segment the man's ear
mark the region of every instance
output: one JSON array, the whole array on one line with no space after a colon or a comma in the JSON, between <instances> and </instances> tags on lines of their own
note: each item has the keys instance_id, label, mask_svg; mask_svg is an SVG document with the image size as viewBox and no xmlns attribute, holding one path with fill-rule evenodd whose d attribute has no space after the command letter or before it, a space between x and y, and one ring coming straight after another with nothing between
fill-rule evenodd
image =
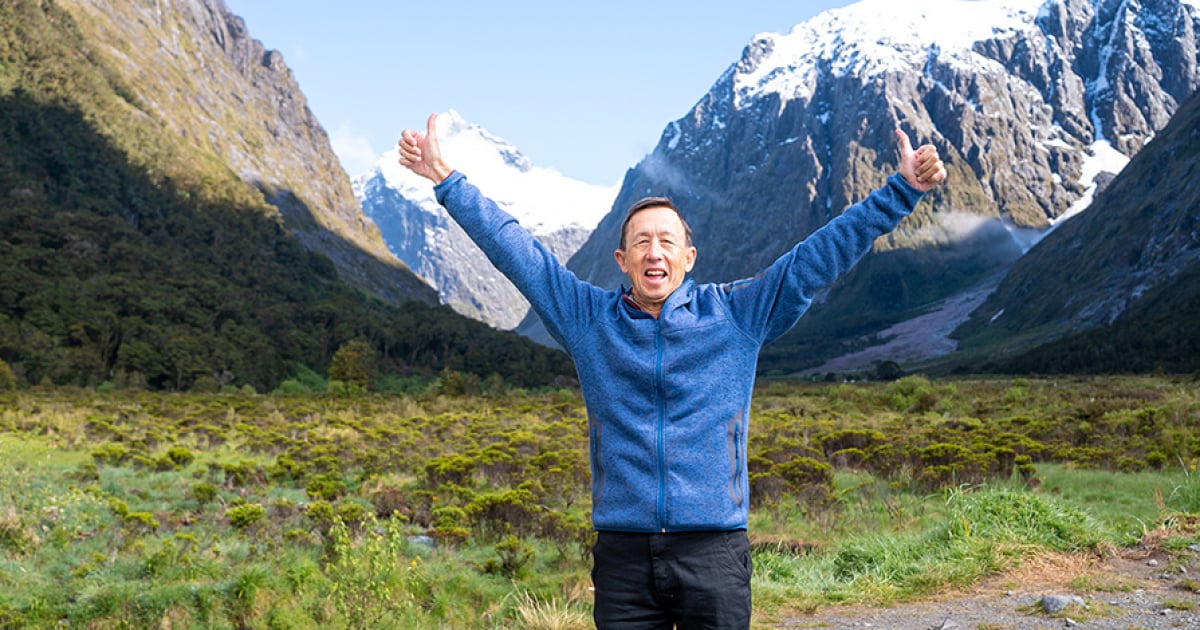
<instances>
[{"instance_id":1,"label":"man's ear","mask_svg":"<svg viewBox=\"0 0 1200 630\"><path fill-rule=\"evenodd\" d=\"M696 248L693 246L688 248L687 257L685 267L685 272L691 272L695 264L698 253Z\"/></svg>"},{"instance_id":2,"label":"man's ear","mask_svg":"<svg viewBox=\"0 0 1200 630\"><path fill-rule=\"evenodd\" d=\"M624 250L620 249L616 249L614 252L614 257L619 267L623 273L628 273L626 266L625 258L625 254Z\"/></svg>"}]
</instances>

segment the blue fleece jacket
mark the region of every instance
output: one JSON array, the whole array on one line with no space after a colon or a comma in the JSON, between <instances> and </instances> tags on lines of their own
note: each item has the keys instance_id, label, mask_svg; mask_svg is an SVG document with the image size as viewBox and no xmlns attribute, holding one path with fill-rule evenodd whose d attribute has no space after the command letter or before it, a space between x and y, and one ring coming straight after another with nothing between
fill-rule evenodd
<instances>
[{"instance_id":1,"label":"blue fleece jacket","mask_svg":"<svg viewBox=\"0 0 1200 630\"><path fill-rule=\"evenodd\" d=\"M789 330L810 305L815 292L846 272L869 250L877 237L890 231L915 207L922 194L897 175L889 177L885 186L822 227L754 277L727 284L695 284L688 278L666 301L657 319L629 304L619 291L605 290L580 280L513 219L457 171L435 187L436 197L501 272L524 294L547 328L575 362L588 412L592 473L593 525L598 531L663 532L745 529L748 517L747 428L758 354L763 344Z\"/></svg>"}]
</instances>

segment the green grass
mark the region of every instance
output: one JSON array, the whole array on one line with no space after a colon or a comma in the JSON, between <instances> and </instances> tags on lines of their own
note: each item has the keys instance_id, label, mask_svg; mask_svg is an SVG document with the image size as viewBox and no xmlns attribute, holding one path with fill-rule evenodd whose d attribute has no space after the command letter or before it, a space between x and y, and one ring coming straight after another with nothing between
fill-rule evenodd
<instances>
[{"instance_id":1,"label":"green grass","mask_svg":"<svg viewBox=\"0 0 1200 630\"><path fill-rule=\"evenodd\" d=\"M585 413L578 395L568 392L456 398L437 395L356 397L164 394L41 390L6 396L0 415L0 627L74 627L589 628L591 606ZM1082 380L1064 384L1035 380L929 381L917 378L898 383L827 386L766 383L757 396L749 444L753 462L805 456L834 467L829 486L784 487L776 499L757 501L751 512L756 620L763 625L830 605L901 603L972 583L1046 552L1089 554L1135 542L1152 531L1166 552L1182 554L1197 541L1195 443L1179 437L1200 425L1197 384L1153 379ZM978 468L999 445L1038 457L1032 477ZM930 485L921 455L935 452L965 457L949 483ZM1158 469L1145 454L1178 452ZM862 462L847 468L848 444Z\"/></svg>"}]
</instances>

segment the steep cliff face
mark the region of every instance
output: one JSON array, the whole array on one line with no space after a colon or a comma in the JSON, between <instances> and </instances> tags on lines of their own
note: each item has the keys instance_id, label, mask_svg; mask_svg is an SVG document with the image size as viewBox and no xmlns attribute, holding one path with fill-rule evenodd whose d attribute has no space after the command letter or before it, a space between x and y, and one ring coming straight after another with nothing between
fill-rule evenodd
<instances>
[{"instance_id":1,"label":"steep cliff face","mask_svg":"<svg viewBox=\"0 0 1200 630\"><path fill-rule=\"evenodd\" d=\"M365 216L331 148L326 133L310 111L300 89L279 52L267 50L251 37L242 18L231 14L222 0L63 0L84 33L127 80L134 98L145 114L200 151L223 161L240 179L260 190L266 201L278 209L290 229L310 248L331 257L343 278L389 300L418 299L429 302L437 300L433 291L389 253L376 226Z\"/></svg>"},{"instance_id":2,"label":"steep cliff face","mask_svg":"<svg viewBox=\"0 0 1200 630\"><path fill-rule=\"evenodd\" d=\"M1128 329L1140 321L1155 321L1139 333L1144 352L1154 345L1176 345L1176 355L1193 355L1189 370L1200 364L1195 355L1197 311L1200 280L1200 91L1185 101L1168 124L1129 164L1086 212L1063 223L1016 263L996 290L955 333L976 356L974 366L979 367L986 357L993 367L1029 344L1011 342L1022 339L1052 339L1082 330L1106 328L1121 321ZM1153 369L1155 363L1134 367L1144 354L1127 347L1123 369ZM1112 334L1091 351L1094 362L1118 341ZM1038 362L1048 366L1054 364L1043 356Z\"/></svg>"},{"instance_id":3,"label":"steep cliff face","mask_svg":"<svg viewBox=\"0 0 1200 630\"><path fill-rule=\"evenodd\" d=\"M1127 156L1137 152L1200 82L1195 36L1198 20L1192 6L1170 1L1144 4L1074 0L942 3L963 12L960 28L950 36L933 18L890 3L869 0L825 13L783 35L767 34L755 39L687 116L668 126L654 152L629 175L615 205L620 208L640 196L665 192L681 199L703 245L697 276L715 278L750 274L879 185L896 164L892 129L904 128L917 140L936 143L947 161L952 180L881 249L922 246L954 239L955 227L947 218L961 212L1001 220L1013 227L1045 228L1089 192L1106 143ZM609 285L619 280L603 252L615 239L616 221L605 221L571 264L585 277Z\"/></svg>"},{"instance_id":4,"label":"steep cliff face","mask_svg":"<svg viewBox=\"0 0 1200 630\"><path fill-rule=\"evenodd\" d=\"M826 296L827 304L806 317L776 358L778 369L795 369L835 350L806 347L800 337L858 337L905 318L1008 267L1055 222L1085 208L1099 187L1164 126L1181 101L1200 85L1196 37L1200 21L1193 5L1172 0L1139 4L1120 0L1000 0L938 3L935 12L880 0L866 0L798 25L788 34L758 36L685 117L668 125L655 151L629 173L613 207L569 265L580 277L613 288L623 280L610 257L620 224L619 210L646 194L664 194L677 199L693 226L700 255L693 276L718 282L751 275L880 184L897 167L893 128L903 128L917 141L937 144L947 164L950 182L930 195L896 232L876 243L876 253Z\"/></svg>"}]
</instances>

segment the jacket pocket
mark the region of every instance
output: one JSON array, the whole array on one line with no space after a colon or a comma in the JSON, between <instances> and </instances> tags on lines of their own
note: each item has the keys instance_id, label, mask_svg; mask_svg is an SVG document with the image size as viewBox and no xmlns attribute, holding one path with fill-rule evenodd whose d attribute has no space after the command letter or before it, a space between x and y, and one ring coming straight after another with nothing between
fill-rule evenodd
<instances>
[{"instance_id":1,"label":"jacket pocket","mask_svg":"<svg viewBox=\"0 0 1200 630\"><path fill-rule=\"evenodd\" d=\"M742 421L742 412L740 412L727 424L727 441L728 457L730 465L729 478L729 493L734 505L741 506L745 498L745 489L741 481L742 477L741 471L745 466L743 461L744 443L745 438Z\"/></svg>"}]
</instances>

